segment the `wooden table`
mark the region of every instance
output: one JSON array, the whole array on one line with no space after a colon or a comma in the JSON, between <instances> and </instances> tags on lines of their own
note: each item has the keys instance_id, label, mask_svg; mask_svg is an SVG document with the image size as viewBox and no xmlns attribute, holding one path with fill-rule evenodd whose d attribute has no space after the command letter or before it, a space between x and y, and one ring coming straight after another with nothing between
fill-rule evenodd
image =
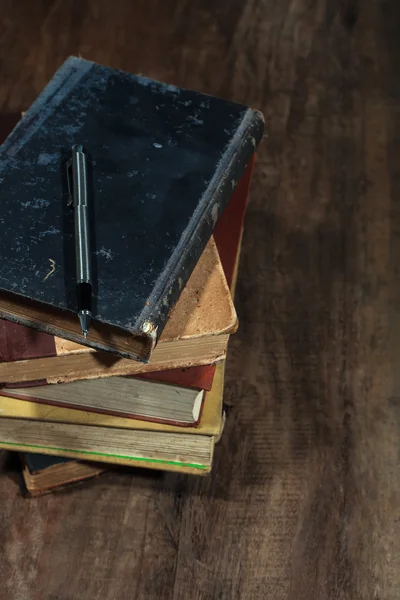
<instances>
[{"instance_id":1,"label":"wooden table","mask_svg":"<svg viewBox=\"0 0 400 600\"><path fill-rule=\"evenodd\" d=\"M230 0L226 2L202 0L2 1L0 15L0 112L18 112L28 107L60 64L71 54L253 105L265 112L267 135L260 149L246 225L237 294L241 328L230 344L226 397L231 409L212 475L205 479L142 472L110 474L79 488L34 500L24 500L6 454L1 454L0 499L1 600L148 600L262 600L315 600L398 599L400 595L399 353L400 191L400 3L395 0Z\"/></svg>"}]
</instances>

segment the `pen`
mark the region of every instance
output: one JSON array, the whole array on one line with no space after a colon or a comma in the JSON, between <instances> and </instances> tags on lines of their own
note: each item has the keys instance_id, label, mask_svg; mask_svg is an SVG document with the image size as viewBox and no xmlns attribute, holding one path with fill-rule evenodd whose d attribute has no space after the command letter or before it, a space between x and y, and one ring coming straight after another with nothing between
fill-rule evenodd
<instances>
[{"instance_id":1,"label":"pen","mask_svg":"<svg viewBox=\"0 0 400 600\"><path fill-rule=\"evenodd\" d=\"M79 144L72 147L72 156L68 164L69 205L74 207L75 237L76 277L77 305L77 310L81 328L86 340L89 328L92 314L92 285L90 251L90 229L87 182L87 158L82 145Z\"/></svg>"}]
</instances>

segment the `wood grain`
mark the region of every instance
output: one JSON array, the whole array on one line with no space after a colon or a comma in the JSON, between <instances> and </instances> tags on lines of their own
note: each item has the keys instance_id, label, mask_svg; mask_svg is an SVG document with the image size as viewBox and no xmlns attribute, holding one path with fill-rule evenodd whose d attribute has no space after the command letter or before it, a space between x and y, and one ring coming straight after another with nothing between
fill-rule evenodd
<instances>
[{"instance_id":1,"label":"wood grain","mask_svg":"<svg viewBox=\"0 0 400 600\"><path fill-rule=\"evenodd\" d=\"M144 472L115 472L74 490L30 501L24 500L4 454L0 456L2 598L6 600L139 599L197 600L260 599L319 600L398 599L400 592L400 488L399 447L400 422L399 333L400 220L399 3L388 0L240 0L223 3L210 0L62 1L13 2L3 0L0 24L0 107L3 113L25 110L66 56L72 54L253 105L266 114L268 134L259 152L245 232L236 301L241 327L230 343L226 397L230 413L211 476L203 479L172 475L150 476Z\"/></svg>"}]
</instances>

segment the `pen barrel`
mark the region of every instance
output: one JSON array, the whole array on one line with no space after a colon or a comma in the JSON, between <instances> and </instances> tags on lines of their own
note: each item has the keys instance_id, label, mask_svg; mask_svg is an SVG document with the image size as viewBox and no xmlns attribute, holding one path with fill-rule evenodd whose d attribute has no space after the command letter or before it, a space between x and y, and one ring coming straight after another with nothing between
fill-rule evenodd
<instances>
[{"instance_id":1,"label":"pen barrel","mask_svg":"<svg viewBox=\"0 0 400 600\"><path fill-rule=\"evenodd\" d=\"M87 169L86 156L81 146L74 146L72 156L72 172L74 195L75 247L77 284L92 282L90 252L90 230L87 185Z\"/></svg>"},{"instance_id":2,"label":"pen barrel","mask_svg":"<svg viewBox=\"0 0 400 600\"><path fill-rule=\"evenodd\" d=\"M89 216L89 213L87 205L78 205L74 207L75 215L75 243L76 265L76 269L77 283L92 283L90 256Z\"/></svg>"}]
</instances>

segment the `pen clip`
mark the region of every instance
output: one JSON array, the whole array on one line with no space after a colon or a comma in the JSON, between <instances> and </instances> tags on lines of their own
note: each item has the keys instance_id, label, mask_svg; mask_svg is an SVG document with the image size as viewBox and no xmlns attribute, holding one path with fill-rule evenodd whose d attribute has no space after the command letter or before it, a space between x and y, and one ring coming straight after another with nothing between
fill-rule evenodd
<instances>
[{"instance_id":1,"label":"pen clip","mask_svg":"<svg viewBox=\"0 0 400 600\"><path fill-rule=\"evenodd\" d=\"M72 171L72 159L69 159L66 164L67 177L68 193L68 201L67 206L71 208L75 207L74 206L73 186Z\"/></svg>"}]
</instances>

